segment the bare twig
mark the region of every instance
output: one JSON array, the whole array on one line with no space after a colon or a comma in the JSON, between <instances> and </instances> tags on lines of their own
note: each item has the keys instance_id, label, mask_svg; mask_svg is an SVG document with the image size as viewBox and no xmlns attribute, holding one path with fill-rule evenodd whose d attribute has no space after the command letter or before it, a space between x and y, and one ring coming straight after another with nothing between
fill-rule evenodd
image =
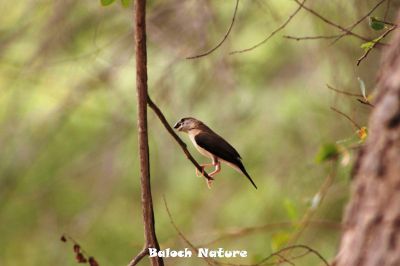
<instances>
[{"instance_id":1,"label":"bare twig","mask_svg":"<svg viewBox=\"0 0 400 266\"><path fill-rule=\"evenodd\" d=\"M359 130L362 128L350 117L346 114L333 107L331 107L331 111L332 110L337 113L341 115L351 122L353 126L354 126Z\"/></svg>"},{"instance_id":2,"label":"bare twig","mask_svg":"<svg viewBox=\"0 0 400 266\"><path fill-rule=\"evenodd\" d=\"M175 223L169 210L168 205L166 201L165 196L163 196L163 199L166 210L171 223L176 231L180 237L191 249L195 254L198 254L198 250L196 246L195 246L188 240ZM214 265L213 260L206 257L202 257L208 265Z\"/></svg>"},{"instance_id":3,"label":"bare twig","mask_svg":"<svg viewBox=\"0 0 400 266\"><path fill-rule=\"evenodd\" d=\"M236 238L248 235L252 233L268 230L278 229L283 228L296 226L300 223L296 222L287 221L285 222L267 223L267 224L259 226L248 227L231 230L225 233L221 234L214 239L208 242L202 244L202 246L207 246L212 245L223 240L232 238ZM316 226L328 227L334 229L341 229L341 224L333 221L325 220L309 220L309 224Z\"/></svg>"},{"instance_id":4,"label":"bare twig","mask_svg":"<svg viewBox=\"0 0 400 266\"><path fill-rule=\"evenodd\" d=\"M388 1L386 0L381 0L371 9L364 15L351 25L345 29L339 25L328 20L313 10L309 9L308 10L308 11L312 13L327 23L335 27L340 29L343 33L331 35L308 36L304 36L300 37L296 36L284 36L284 39L285 38L298 41L305 40L309 40L332 39L336 39L332 41L331 45L335 43L341 39L343 37L348 35L352 35L355 37L360 38L365 41L368 41L368 39L353 33L352 30L373 13L383 2ZM380 43L380 45L385 45L384 43ZM306 11L308 9L305 7ZM387 23L385 23L389 25L391 24Z\"/></svg>"},{"instance_id":5,"label":"bare twig","mask_svg":"<svg viewBox=\"0 0 400 266\"><path fill-rule=\"evenodd\" d=\"M341 35L338 34L334 35L328 35L310 36L305 36L301 37L288 35L283 36L284 38L298 41L305 40L310 40L327 39L331 39L336 38L340 36Z\"/></svg>"},{"instance_id":6,"label":"bare twig","mask_svg":"<svg viewBox=\"0 0 400 266\"><path fill-rule=\"evenodd\" d=\"M380 41L384 38L398 26L394 25L392 26L380 36L376 39L370 42L372 42L373 43L371 47L365 50L364 54L357 60L357 66L359 66L362 61L366 58L371 51L372 50L374 49L376 45L380 43Z\"/></svg>"},{"instance_id":7,"label":"bare twig","mask_svg":"<svg viewBox=\"0 0 400 266\"><path fill-rule=\"evenodd\" d=\"M374 105L367 101L362 99L356 99L361 103L371 107L374 107Z\"/></svg>"},{"instance_id":8,"label":"bare twig","mask_svg":"<svg viewBox=\"0 0 400 266\"><path fill-rule=\"evenodd\" d=\"M342 94L353 97L360 97L363 99L358 98L357 101L365 105L372 107L374 107L374 105L369 102L366 97L365 97L361 94L352 93L345 91L339 90L335 88L328 84L326 84L327 88L336 92Z\"/></svg>"},{"instance_id":9,"label":"bare twig","mask_svg":"<svg viewBox=\"0 0 400 266\"><path fill-rule=\"evenodd\" d=\"M379 6L387 0L381 0L367 13L354 23L349 27L347 28L350 32L351 31L365 19L369 17ZM343 37L349 34L345 32L336 38L331 44L333 44L340 40Z\"/></svg>"},{"instance_id":10,"label":"bare twig","mask_svg":"<svg viewBox=\"0 0 400 266\"><path fill-rule=\"evenodd\" d=\"M142 212L144 227L145 243L145 247L150 247L159 249L159 244L156 236L154 214L151 190L149 152L148 138L147 115L147 96L148 92L147 81L147 58L146 35L146 0L135 0L135 12L134 16L135 32L136 69L137 103L137 120L139 149L140 171L141 194ZM164 265L162 257L152 257L150 260L152 266L162 266Z\"/></svg>"},{"instance_id":11,"label":"bare twig","mask_svg":"<svg viewBox=\"0 0 400 266\"><path fill-rule=\"evenodd\" d=\"M311 253L315 254L326 266L329 266L329 264L327 260L316 250L306 245L301 245L294 245L283 248L280 250L276 252L272 253L267 257L260 261L259 263L253 265L262 265L267 261L273 257L285 252L298 248L304 249Z\"/></svg>"},{"instance_id":12,"label":"bare twig","mask_svg":"<svg viewBox=\"0 0 400 266\"><path fill-rule=\"evenodd\" d=\"M329 25L330 25L341 30L349 35L355 36L356 37L362 40L367 42L370 41L369 39L362 36L349 30L326 18L317 12L310 8L306 6L298 0L294 0L298 5L312 14Z\"/></svg>"},{"instance_id":13,"label":"bare twig","mask_svg":"<svg viewBox=\"0 0 400 266\"><path fill-rule=\"evenodd\" d=\"M134 266L138 264L144 257L148 255L148 248L146 247L137 255L136 256L128 265L129 266Z\"/></svg>"},{"instance_id":14,"label":"bare twig","mask_svg":"<svg viewBox=\"0 0 400 266\"><path fill-rule=\"evenodd\" d=\"M328 84L326 84L327 88L336 92L342 94L349 96L358 97L363 97L363 95L361 94L352 93L345 91L339 90Z\"/></svg>"},{"instance_id":15,"label":"bare twig","mask_svg":"<svg viewBox=\"0 0 400 266\"><path fill-rule=\"evenodd\" d=\"M391 0L387 0L387 3L384 16L384 20L386 20L389 13L391 2Z\"/></svg>"},{"instance_id":16,"label":"bare twig","mask_svg":"<svg viewBox=\"0 0 400 266\"><path fill-rule=\"evenodd\" d=\"M208 265L218 265L241 266L258 266L265 265L270 259L274 257L278 257L282 261L284 261L292 265L294 264L289 260L302 257L308 254L308 253L312 253L318 257L325 265L329 266L329 264L323 256L319 252L312 248L308 246L299 244L300 245L296 245L288 246L276 252L272 253L257 263L255 264L235 264L227 262L221 262L217 260L212 258L202 257ZM189 241L184 234L183 234L175 223L173 219L167 204L165 197L163 197L164 204L169 218L171 223L176 231L180 237L191 249L195 254L198 254L198 250L196 246ZM305 249L306 251L305 253L293 257L288 259L282 254L293 249Z\"/></svg>"},{"instance_id":17,"label":"bare twig","mask_svg":"<svg viewBox=\"0 0 400 266\"><path fill-rule=\"evenodd\" d=\"M151 109L152 109L159 119L168 132L175 140L179 145L187 157L199 171L201 173L202 173L205 178L209 180L213 180L213 178L209 176L207 172L203 169L201 167L199 164L190 153L187 148L187 146L180 138L175 132L169 124L162 112L159 108L152 100L148 95L147 98L147 103Z\"/></svg>"},{"instance_id":18,"label":"bare twig","mask_svg":"<svg viewBox=\"0 0 400 266\"><path fill-rule=\"evenodd\" d=\"M286 27L296 14L300 11L302 6L306 1L307 0L303 0L299 7L292 13L284 23L268 35L265 39L260 42L256 44L251 47L245 49L233 51L229 53L232 54L241 53L250 51L264 44L265 43L277 33Z\"/></svg>"},{"instance_id":19,"label":"bare twig","mask_svg":"<svg viewBox=\"0 0 400 266\"><path fill-rule=\"evenodd\" d=\"M327 260L316 250L306 245L298 244L300 245L296 245L288 246L277 251L272 253L257 263L253 264L236 264L223 262L219 262L219 264L223 265L236 266L256 266L267 265L267 262L274 257L278 257L280 260L272 265L276 265L281 263L282 261L289 262L289 260L283 255L282 254L286 253L295 249L304 249L306 252L296 256L290 257L290 260L303 257L308 254L312 253L318 257L324 264L324 265L329 266L329 264Z\"/></svg>"},{"instance_id":20,"label":"bare twig","mask_svg":"<svg viewBox=\"0 0 400 266\"><path fill-rule=\"evenodd\" d=\"M228 37L231 31L235 21L239 3L239 0L236 0L236 3L231 23L229 27L222 40L213 48L208 51L198 55L188 57L185 59L195 59L206 56L210 54L219 48L225 41Z\"/></svg>"},{"instance_id":21,"label":"bare twig","mask_svg":"<svg viewBox=\"0 0 400 266\"><path fill-rule=\"evenodd\" d=\"M295 234L289 239L288 244L288 245L292 245L296 243L296 242L310 223L311 219L315 212L317 208L314 205L314 203L312 203L303 216L299 223L298 228ZM332 164L330 172L326 177L325 181L321 186L318 191L315 195L313 201L317 196L318 198L317 206L319 206L324 199L336 176L337 170L337 162L335 159L332 163Z\"/></svg>"}]
</instances>

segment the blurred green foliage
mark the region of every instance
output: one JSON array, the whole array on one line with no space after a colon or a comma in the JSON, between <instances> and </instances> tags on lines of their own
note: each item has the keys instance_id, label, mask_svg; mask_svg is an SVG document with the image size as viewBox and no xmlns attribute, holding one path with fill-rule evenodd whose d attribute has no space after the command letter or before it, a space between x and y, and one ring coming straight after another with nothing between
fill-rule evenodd
<instances>
[{"instance_id":1,"label":"blurred green foliage","mask_svg":"<svg viewBox=\"0 0 400 266\"><path fill-rule=\"evenodd\" d=\"M183 58L208 50L220 40L231 20L234 1L165 1L153 0L148 2L149 80L150 94L172 124L182 117L190 115L199 118L237 147L249 172L259 187L256 192L244 177L224 165L210 191L202 178L197 178L193 167L153 114L149 111L149 126L151 157L151 170L157 232L162 247L181 248L186 247L172 227L161 198L165 195L175 222L191 241L198 246L235 229L301 219L325 178L328 168L323 164L316 164L314 159L321 143L332 143L353 136L355 131L348 122L330 111L329 106L334 105L352 114L360 124L366 125L369 109L354 100L326 89L326 83L352 91L358 91L357 77L362 77L368 88L373 88L379 53L374 51L360 67L355 67L355 60L362 52L359 40L348 36L332 46L329 40L295 42L282 38L282 34L301 36L339 33L302 10L284 30L262 46L251 52L230 56L229 51L248 47L260 41L283 22L297 6L293 1L241 1L236 23L227 41L214 53L198 60L187 60ZM76 265L71 246L58 240L64 233L74 238L103 265L125 265L143 246L137 150L134 52L132 26L132 9L119 4L101 7L114 1L1 1L0 37L0 265ZM317 248L328 259L334 256L340 231L329 225L339 223L347 196L350 165L340 167L337 177L312 219L325 222L310 224L297 242ZM222 240L210 246L248 250L249 259L231 261L253 263L285 244L297 227L281 226ZM308 3L342 25L349 25L368 11L375 1L316 1ZM167 265L201 265L200 259L166 259ZM372 38L377 35L365 21L356 30ZM320 265L316 258L308 256L298 261L298 265ZM385 10L383 6L373 13L382 17ZM207 162L189 146L199 162ZM390 9L388 20L394 15ZM127 7L130 1L121 1Z\"/></svg>"}]
</instances>

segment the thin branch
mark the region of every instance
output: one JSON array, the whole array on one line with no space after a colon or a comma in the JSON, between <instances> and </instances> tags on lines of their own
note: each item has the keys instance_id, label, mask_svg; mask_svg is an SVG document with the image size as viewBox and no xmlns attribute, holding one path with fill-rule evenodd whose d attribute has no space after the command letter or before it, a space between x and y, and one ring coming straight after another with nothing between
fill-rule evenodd
<instances>
[{"instance_id":1,"label":"thin branch","mask_svg":"<svg viewBox=\"0 0 400 266\"><path fill-rule=\"evenodd\" d=\"M208 174L200 165L194 158L190 153L187 148L187 146L180 138L175 132L169 124L162 112L159 108L152 100L148 94L147 98L147 102L148 106L152 109L159 119L168 132L175 140L179 145L187 157L199 171L199 172L203 173L204 177L209 180L213 180L213 178L208 175Z\"/></svg>"},{"instance_id":2,"label":"thin branch","mask_svg":"<svg viewBox=\"0 0 400 266\"><path fill-rule=\"evenodd\" d=\"M327 176L324 183L321 186L318 191L313 198L311 206L307 210L300 221L297 230L291 237L288 241L286 245L294 245L301 236L310 223L311 218L315 213L318 207L322 202L326 196L328 191L336 177L337 171L337 160L333 160L330 172ZM289 255L292 250L288 250L287 253L285 251L284 255Z\"/></svg>"},{"instance_id":3,"label":"thin branch","mask_svg":"<svg viewBox=\"0 0 400 266\"><path fill-rule=\"evenodd\" d=\"M363 95L361 94L352 93L345 91L339 90L335 88L328 84L326 84L327 88L336 92L342 94L349 96L358 97L363 97Z\"/></svg>"},{"instance_id":4,"label":"thin branch","mask_svg":"<svg viewBox=\"0 0 400 266\"><path fill-rule=\"evenodd\" d=\"M298 244L300 245L294 245L283 248L276 252L272 253L263 259L259 262L255 264L235 264L227 262L221 262L215 259L205 257L203 258L208 265L219 265L242 266L256 266L265 265L267 261L274 257L278 257L283 261L293 264L286 258L281 254L293 249L299 249L297 248L305 249L307 252L297 256L295 256L289 259L304 257L307 253L312 253L318 257L325 265L329 266L329 264L325 258L316 250L306 245ZM198 250L196 246L189 241L184 234L183 234L175 223L173 219L167 203L165 197L163 197L164 204L169 218L171 223L176 231L180 237L191 249L195 254L198 254Z\"/></svg>"},{"instance_id":5,"label":"thin branch","mask_svg":"<svg viewBox=\"0 0 400 266\"><path fill-rule=\"evenodd\" d=\"M347 28L350 32L351 31L365 19L369 17L379 6L387 0L381 0L367 13L349 27ZM343 37L349 34L347 33L343 33L334 40L331 44L333 44L340 40Z\"/></svg>"},{"instance_id":6,"label":"thin branch","mask_svg":"<svg viewBox=\"0 0 400 266\"><path fill-rule=\"evenodd\" d=\"M292 227L297 225L300 223L296 222L288 221L284 222L269 223L259 226L248 227L231 230L225 233L221 234L214 239L208 242L202 244L201 246L209 246L226 239L242 237L256 232L268 230L279 229L285 227ZM316 226L329 227L333 229L340 229L341 227L340 223L337 223L333 221L325 220L310 220L309 223Z\"/></svg>"},{"instance_id":7,"label":"thin branch","mask_svg":"<svg viewBox=\"0 0 400 266\"><path fill-rule=\"evenodd\" d=\"M185 58L188 59L195 59L206 56L212 53L220 47L225 41L228 37L233 27L235 21L239 3L239 0L236 0L236 3L231 23L229 27L222 40L213 48L208 51L201 54Z\"/></svg>"},{"instance_id":8,"label":"thin branch","mask_svg":"<svg viewBox=\"0 0 400 266\"><path fill-rule=\"evenodd\" d=\"M381 40L384 38L398 26L394 25L393 26L389 28L389 29L376 39L371 42L373 43L371 47L365 50L364 54L357 60L357 66L359 66L362 61L366 58L371 51L372 50L374 49L376 45L380 43L380 39Z\"/></svg>"},{"instance_id":9,"label":"thin branch","mask_svg":"<svg viewBox=\"0 0 400 266\"><path fill-rule=\"evenodd\" d=\"M265 43L277 33L286 27L293 18L301 9L301 8L306 1L307 0L303 0L303 1L300 5L288 18L284 23L272 32L271 32L269 36L260 42L256 44L251 47L245 49L233 51L229 53L232 54L230 55L234 54L246 52L250 51L264 44Z\"/></svg>"},{"instance_id":10,"label":"thin branch","mask_svg":"<svg viewBox=\"0 0 400 266\"><path fill-rule=\"evenodd\" d=\"M139 253L138 254L133 260L132 258L132 261L127 265L130 266L134 266L138 264L144 257L148 255L148 248L146 247Z\"/></svg>"},{"instance_id":11,"label":"thin branch","mask_svg":"<svg viewBox=\"0 0 400 266\"><path fill-rule=\"evenodd\" d=\"M333 107L329 107L332 108L330 109L337 113L341 115L347 119L359 130L362 128L350 117L346 114Z\"/></svg>"},{"instance_id":12,"label":"thin branch","mask_svg":"<svg viewBox=\"0 0 400 266\"><path fill-rule=\"evenodd\" d=\"M357 98L359 99L356 100L362 104L372 107L374 107L374 105L369 102L362 94L351 93L346 91L339 90L333 87L328 84L326 84L327 88L336 92L342 94L349 96L356 97L360 97L364 99Z\"/></svg>"},{"instance_id":13,"label":"thin branch","mask_svg":"<svg viewBox=\"0 0 400 266\"><path fill-rule=\"evenodd\" d=\"M280 250L276 252L272 253L267 257L265 258L255 265L261 265L265 262L272 258L272 257L277 256L282 253L298 248L301 248L306 250L310 253L312 253L316 255L326 266L329 266L329 264L327 260L316 250L306 245L305 245L299 244L301 245L294 245L283 248Z\"/></svg>"},{"instance_id":14,"label":"thin branch","mask_svg":"<svg viewBox=\"0 0 400 266\"><path fill-rule=\"evenodd\" d=\"M371 107L376 107L374 105L369 102L362 99L356 99L361 103Z\"/></svg>"},{"instance_id":15,"label":"thin branch","mask_svg":"<svg viewBox=\"0 0 400 266\"><path fill-rule=\"evenodd\" d=\"M330 25L341 30L349 35L355 36L356 37L362 40L367 42L370 41L370 40L364 37L345 28L337 24L326 18L317 12L310 8L302 4L305 2L302 3L298 1L300 0L294 0L298 5L312 14L329 25Z\"/></svg>"},{"instance_id":16,"label":"thin branch","mask_svg":"<svg viewBox=\"0 0 400 266\"><path fill-rule=\"evenodd\" d=\"M280 263L283 261L291 263L287 258L281 254L295 249L305 249L306 252L302 253L302 254L291 257L290 256L290 260L303 257L308 254L312 253L318 257L326 266L330 266L327 260L316 250L306 245L300 244L296 245L288 246L277 251L272 253L257 263L253 264L237 264L226 262L218 262L218 263L222 265L235 266L252 266L271 265L275 265ZM276 263L267 263L272 257L277 257L282 260ZM217 262L217 261L213 259L214 262Z\"/></svg>"},{"instance_id":17,"label":"thin branch","mask_svg":"<svg viewBox=\"0 0 400 266\"><path fill-rule=\"evenodd\" d=\"M328 35L310 36L302 36L304 37L293 36L287 35L283 36L284 38L298 41L305 40L310 40L327 39L331 39L336 38L340 36L341 36L341 34L338 34L334 35Z\"/></svg>"},{"instance_id":18,"label":"thin branch","mask_svg":"<svg viewBox=\"0 0 400 266\"><path fill-rule=\"evenodd\" d=\"M296 36L284 36L284 39L285 38L298 41L305 40L310 40L331 39L336 39L330 44L332 45L338 41L343 37L348 35L352 35L355 37L360 38L361 36L358 35L353 33L352 30L373 13L383 2L388 1L386 0L381 0L370 10L364 15L346 29L343 30L341 26L334 23L328 20L313 10L309 9L308 11L310 12L312 11L314 15L319 16L319 18L323 20L327 23L338 28L342 31L344 31L343 33L332 35L307 36L300 37ZM367 41L368 39L362 37L363 41ZM379 44L381 45L385 45L387 44L381 43ZM387 23L385 24L391 25L391 23Z\"/></svg>"},{"instance_id":19,"label":"thin branch","mask_svg":"<svg viewBox=\"0 0 400 266\"><path fill-rule=\"evenodd\" d=\"M185 236L180 230L173 220L172 216L168 207L167 201L166 200L164 195L163 197L164 205L166 209L170 222L173 226L176 231L181 238L191 249L196 255L198 254L198 250ZM202 257L208 265L214 265L213 260L206 257Z\"/></svg>"},{"instance_id":20,"label":"thin branch","mask_svg":"<svg viewBox=\"0 0 400 266\"><path fill-rule=\"evenodd\" d=\"M384 20L386 20L389 13L391 2L391 0L388 0L387 3L385 11Z\"/></svg>"},{"instance_id":21,"label":"thin branch","mask_svg":"<svg viewBox=\"0 0 400 266\"><path fill-rule=\"evenodd\" d=\"M295 264L288 259L282 255L281 254L277 254L277 255L280 259L280 261L285 262L293 266L295 266Z\"/></svg>"}]
</instances>

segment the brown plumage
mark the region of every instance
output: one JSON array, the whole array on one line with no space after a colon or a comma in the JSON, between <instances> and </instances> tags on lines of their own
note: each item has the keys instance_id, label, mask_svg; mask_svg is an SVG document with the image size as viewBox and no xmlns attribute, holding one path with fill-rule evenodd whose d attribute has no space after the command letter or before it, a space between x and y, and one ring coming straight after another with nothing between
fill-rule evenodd
<instances>
[{"instance_id":1,"label":"brown plumage","mask_svg":"<svg viewBox=\"0 0 400 266\"><path fill-rule=\"evenodd\" d=\"M241 157L234 147L231 145L224 139L212 130L202 122L194 118L189 117L183 118L175 124L174 129L188 133L189 137L196 148L201 154L212 159L212 163L202 165L203 169L208 166L215 166L215 170L208 175L212 176L216 175L221 170L221 161L225 163L245 175L257 190L257 187L246 170L241 160ZM212 181L208 181L208 186L210 187Z\"/></svg>"}]
</instances>

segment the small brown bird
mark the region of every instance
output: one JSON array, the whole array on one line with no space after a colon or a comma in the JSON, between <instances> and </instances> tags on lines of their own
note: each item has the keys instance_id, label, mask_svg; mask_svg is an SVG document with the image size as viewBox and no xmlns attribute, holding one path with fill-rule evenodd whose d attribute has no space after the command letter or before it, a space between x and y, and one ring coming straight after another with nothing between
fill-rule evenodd
<instances>
[{"instance_id":1,"label":"small brown bird","mask_svg":"<svg viewBox=\"0 0 400 266\"><path fill-rule=\"evenodd\" d=\"M241 160L241 157L237 151L225 140L202 122L194 118L189 117L183 118L175 124L174 129L188 133L190 139L198 151L203 155L212 159L212 163L204 164L200 165L203 169L209 166L215 166L215 170L208 174L212 177L221 171L221 161L225 163L246 176L255 188L257 189L257 187L246 170ZM211 186L211 180L207 180L207 184L210 189ZM197 168L196 169L196 175L199 175Z\"/></svg>"}]
</instances>

